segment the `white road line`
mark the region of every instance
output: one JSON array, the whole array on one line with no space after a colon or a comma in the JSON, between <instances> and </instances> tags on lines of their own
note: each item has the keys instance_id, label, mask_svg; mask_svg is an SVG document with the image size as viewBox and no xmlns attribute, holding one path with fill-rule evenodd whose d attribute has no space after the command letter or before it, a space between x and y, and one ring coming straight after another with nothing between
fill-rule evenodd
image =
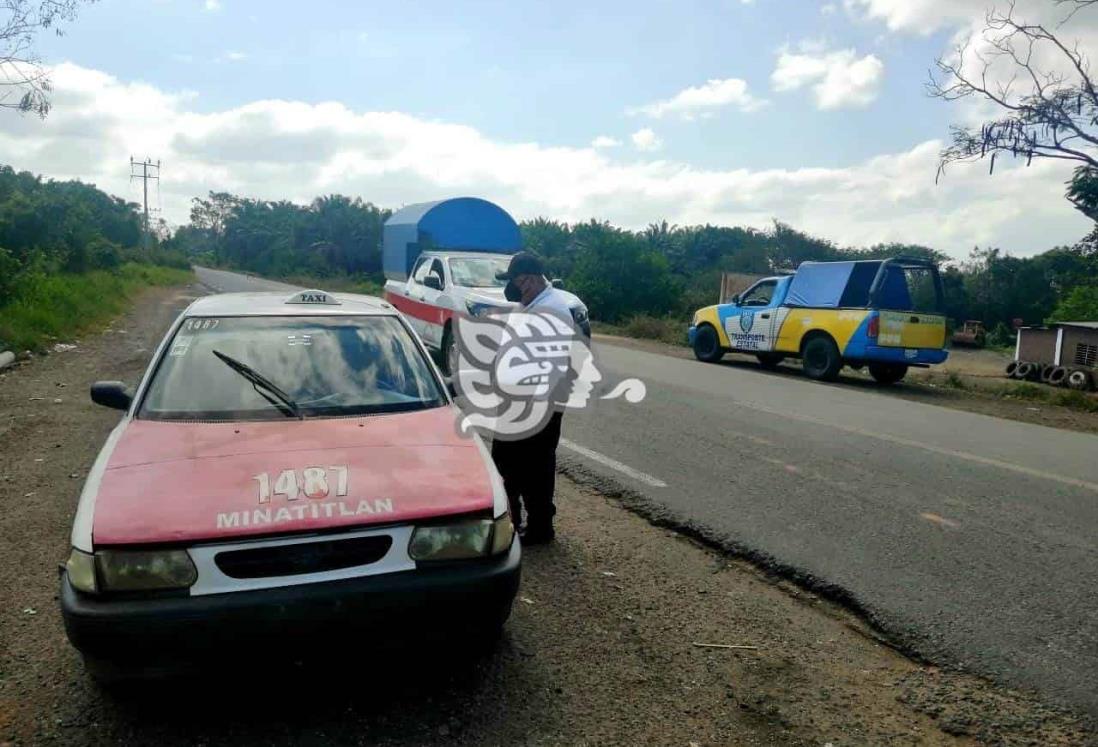
<instances>
[{"instance_id":1,"label":"white road line","mask_svg":"<svg viewBox=\"0 0 1098 747\"><path fill-rule=\"evenodd\" d=\"M657 478L637 470L609 457L563 438L558 443L564 447L603 465L653 487L666 488L667 484Z\"/></svg>"}]
</instances>

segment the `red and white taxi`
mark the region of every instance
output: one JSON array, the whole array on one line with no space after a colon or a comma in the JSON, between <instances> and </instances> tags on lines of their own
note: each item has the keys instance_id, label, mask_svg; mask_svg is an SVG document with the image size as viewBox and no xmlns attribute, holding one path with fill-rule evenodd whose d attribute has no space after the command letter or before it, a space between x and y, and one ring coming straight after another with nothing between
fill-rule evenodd
<instances>
[{"instance_id":1,"label":"red and white taxi","mask_svg":"<svg viewBox=\"0 0 1098 747\"><path fill-rule=\"evenodd\" d=\"M419 632L494 637L508 616L519 584L520 556L502 483L481 440L458 435L452 398L418 338L390 303L372 297L308 291L290 296L272 293L223 294L198 299L174 322L133 395L120 382L98 382L90 390L94 402L127 411L96 459L80 497L72 533L72 550L61 580L61 606L67 634L94 674L107 676L168 668L218 646L319 631L318 639L344 625L414 635Z\"/></svg>"}]
</instances>

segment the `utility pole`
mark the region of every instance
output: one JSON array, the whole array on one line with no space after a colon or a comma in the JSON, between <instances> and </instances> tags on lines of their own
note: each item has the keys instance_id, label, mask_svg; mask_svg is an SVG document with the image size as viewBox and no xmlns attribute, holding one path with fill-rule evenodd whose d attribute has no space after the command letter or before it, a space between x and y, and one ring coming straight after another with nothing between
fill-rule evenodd
<instances>
[{"instance_id":1,"label":"utility pole","mask_svg":"<svg viewBox=\"0 0 1098 747\"><path fill-rule=\"evenodd\" d=\"M147 252L149 248L149 218L148 195L148 183L150 179L159 180L160 163L159 159L155 164L148 157L143 161L135 161L131 155L131 183L134 178L140 178L143 182L143 207L144 211L143 234L142 248ZM135 170L140 166L140 174ZM149 172L154 169L154 173Z\"/></svg>"}]
</instances>

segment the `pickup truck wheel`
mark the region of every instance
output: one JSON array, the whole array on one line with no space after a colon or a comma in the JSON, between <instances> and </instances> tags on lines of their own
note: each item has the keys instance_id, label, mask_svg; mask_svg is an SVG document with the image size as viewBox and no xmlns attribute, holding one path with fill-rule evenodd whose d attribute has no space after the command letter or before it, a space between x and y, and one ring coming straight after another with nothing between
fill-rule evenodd
<instances>
[{"instance_id":1,"label":"pickup truck wheel","mask_svg":"<svg viewBox=\"0 0 1098 747\"><path fill-rule=\"evenodd\" d=\"M903 379L908 370L908 366L901 364L891 364L882 363L878 364L870 364L868 367L870 375L879 383L885 385L893 384Z\"/></svg>"},{"instance_id":2,"label":"pickup truck wheel","mask_svg":"<svg viewBox=\"0 0 1098 747\"><path fill-rule=\"evenodd\" d=\"M761 353L756 356L761 367L767 370L774 370L785 359L784 355L772 353Z\"/></svg>"},{"instance_id":3,"label":"pickup truck wheel","mask_svg":"<svg viewBox=\"0 0 1098 747\"><path fill-rule=\"evenodd\" d=\"M454 376L458 367L458 357L457 350L454 344L452 330L448 326L444 333L441 348L442 367L444 368L443 373L449 376Z\"/></svg>"},{"instance_id":4,"label":"pickup truck wheel","mask_svg":"<svg viewBox=\"0 0 1098 747\"><path fill-rule=\"evenodd\" d=\"M842 366L842 358L836 345L829 337L817 336L809 340L804 347L802 357L803 370L808 377L816 380L827 381L833 381L837 378Z\"/></svg>"},{"instance_id":5,"label":"pickup truck wheel","mask_svg":"<svg viewBox=\"0 0 1098 747\"><path fill-rule=\"evenodd\" d=\"M725 353L721 348L719 338L716 331L711 325L704 324L697 329L694 341L693 350L697 359L704 362L714 363L719 361Z\"/></svg>"}]
</instances>

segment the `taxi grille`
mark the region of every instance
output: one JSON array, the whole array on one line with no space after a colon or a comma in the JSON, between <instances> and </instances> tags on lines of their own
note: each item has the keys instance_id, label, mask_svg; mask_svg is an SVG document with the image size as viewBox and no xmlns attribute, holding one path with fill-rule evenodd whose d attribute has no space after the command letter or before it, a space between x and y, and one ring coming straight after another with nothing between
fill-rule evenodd
<instances>
[{"instance_id":1,"label":"taxi grille","mask_svg":"<svg viewBox=\"0 0 1098 747\"><path fill-rule=\"evenodd\" d=\"M229 551L217 554L214 560L220 571L231 578L246 579L315 573L365 565L378 561L388 553L393 539L386 535L350 539L323 541Z\"/></svg>"}]
</instances>

